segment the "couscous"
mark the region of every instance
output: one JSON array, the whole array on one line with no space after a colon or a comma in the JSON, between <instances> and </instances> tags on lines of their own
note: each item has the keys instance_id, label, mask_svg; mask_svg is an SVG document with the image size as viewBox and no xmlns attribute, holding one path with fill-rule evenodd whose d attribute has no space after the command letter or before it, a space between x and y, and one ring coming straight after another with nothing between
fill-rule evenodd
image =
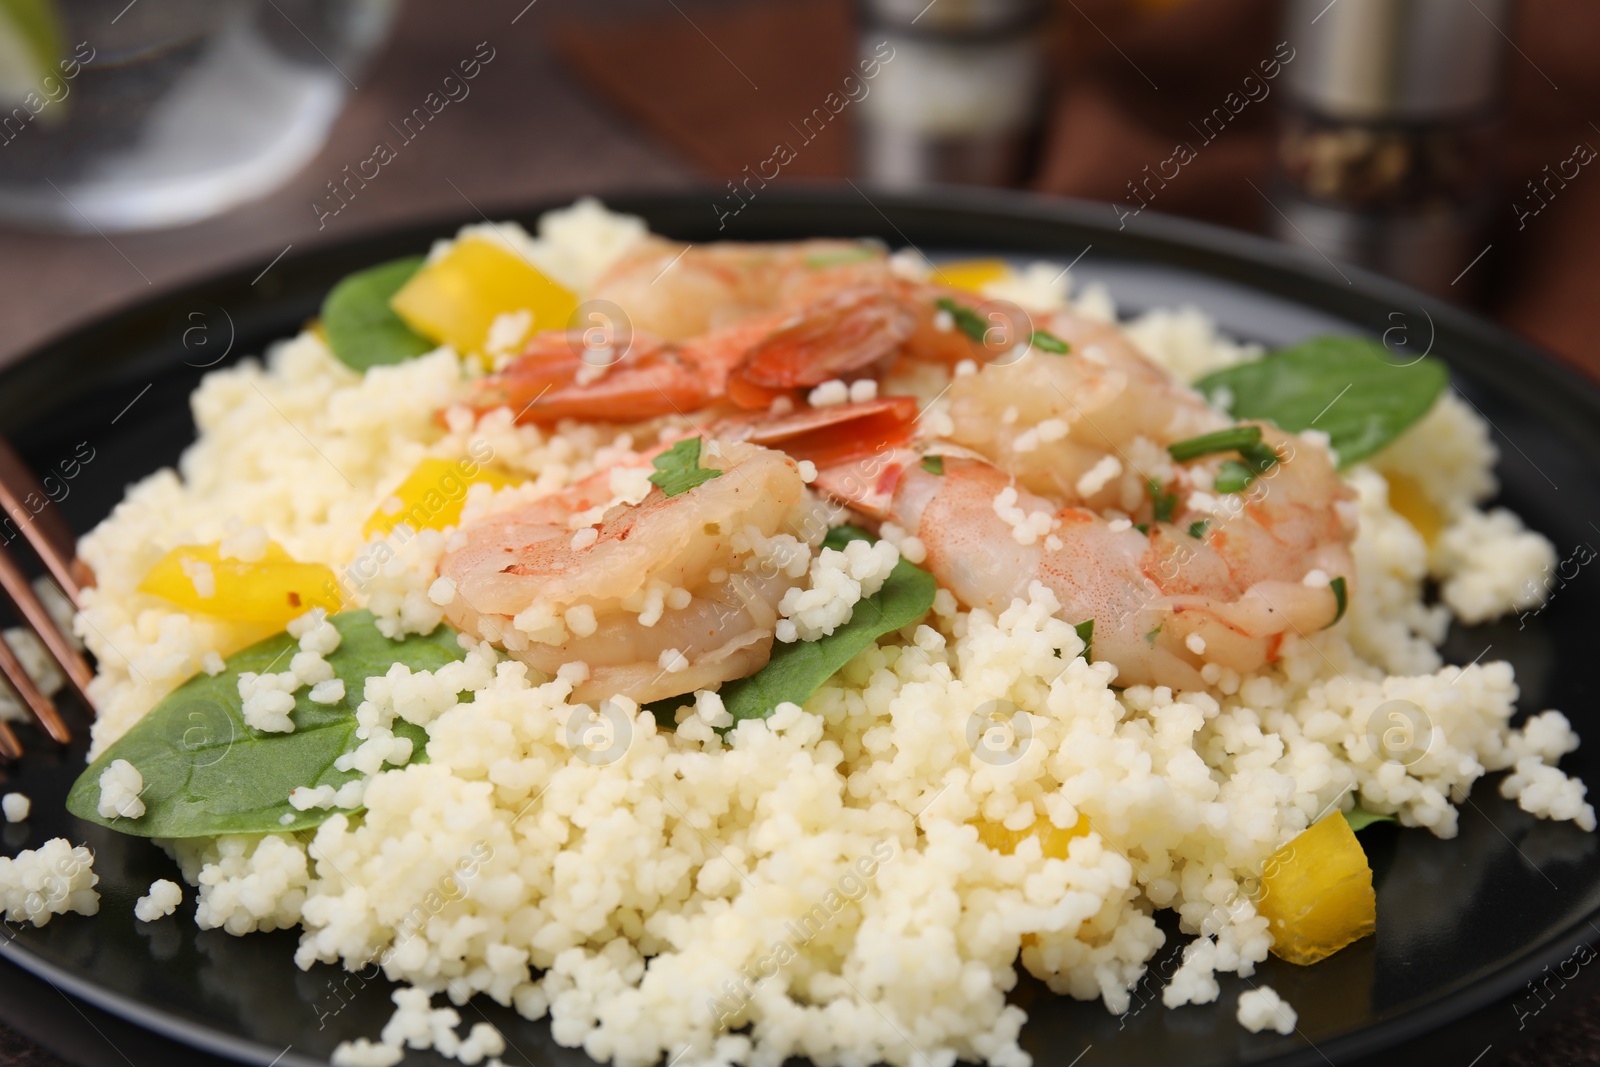
<instances>
[{"instance_id":1,"label":"couscous","mask_svg":"<svg viewBox=\"0 0 1600 1067\"><path fill-rule=\"evenodd\" d=\"M1023 1067L1022 1009L1006 1001L1020 971L1120 1013L1166 938L1153 916L1170 909L1193 937L1162 996L1168 1008L1217 1000L1219 972L1247 975L1274 950L1310 962L1373 930L1371 873L1351 824L1377 814L1451 838L1465 792L1485 773L1510 769L1499 788L1536 816L1596 826L1584 786L1556 767L1578 742L1561 711L1540 709L1514 730L1519 688L1506 662L1444 665L1437 650L1451 617L1472 623L1539 604L1552 546L1491 499L1495 453L1485 422L1449 390L1441 366L1388 368L1368 343L1334 338L1271 354L1226 340L1197 309L1152 311L1119 326L1110 296L1052 265L932 264L861 241L685 248L589 200L544 217L534 236L511 224L471 226L423 256L352 277L302 334L207 377L191 401L200 434L176 468L150 474L80 545L95 574L77 629L98 660L93 764L75 791L72 810L167 848L195 893L197 923L235 933L299 927L298 964L333 963L404 983L387 1028L340 1048L335 1063L382 1066L424 1047L472 1064L499 1056L504 1039L451 1008L485 996L549 1024L556 1041L617 1065L978 1062ZM88 853L58 841L0 864L0 891L11 919L96 910ZM1390 406L1374 417L1357 387L1318 413L1304 375L1332 365L1374 377ZM1294 1009L1264 985L1237 1000L1242 1026L1292 1032ZM237 792L227 811L185 793L172 764ZM178 905L179 886L158 881L137 907L148 922Z\"/></svg>"}]
</instances>

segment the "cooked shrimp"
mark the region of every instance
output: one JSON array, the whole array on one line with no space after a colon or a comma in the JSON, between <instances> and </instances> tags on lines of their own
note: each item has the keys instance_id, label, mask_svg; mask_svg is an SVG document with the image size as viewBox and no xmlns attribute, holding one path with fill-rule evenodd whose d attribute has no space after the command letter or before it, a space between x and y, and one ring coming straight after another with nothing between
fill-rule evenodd
<instances>
[{"instance_id":1,"label":"cooked shrimp","mask_svg":"<svg viewBox=\"0 0 1600 1067\"><path fill-rule=\"evenodd\" d=\"M719 438L751 442L783 451L798 461L810 461L820 469L838 467L876 452L882 452L910 441L917 413L917 402L910 396L889 396L862 403L801 409L779 417L766 412L726 416L711 424L710 431Z\"/></svg>"},{"instance_id":2,"label":"cooked shrimp","mask_svg":"<svg viewBox=\"0 0 1600 1067\"><path fill-rule=\"evenodd\" d=\"M620 301L625 315L587 328L537 333L518 357L474 386L464 403L478 411L510 406L521 422L580 418L627 422L698 410L725 400L745 409L764 409L780 396L800 401L806 391L831 379L881 378L899 357L953 363L962 359L994 356L1021 328L1008 321L987 341L976 341L952 326L938 302L954 291L891 277L880 250L846 242L810 242L791 246L716 245L687 249L680 258L668 257L669 247L652 246L623 265L618 280L600 287ZM657 266L660 289L638 283ZM805 266L831 257L846 257L830 266Z\"/></svg>"},{"instance_id":3,"label":"cooked shrimp","mask_svg":"<svg viewBox=\"0 0 1600 1067\"><path fill-rule=\"evenodd\" d=\"M1203 569L1180 570L1175 577L1161 581L1164 591L1178 597L1192 590L1221 597L1277 582L1291 582L1313 601L1327 602L1317 582L1305 586L1306 576L1318 572L1331 577L1344 576L1348 585L1354 568L1349 547L1355 533L1355 493L1337 473L1328 452L1266 424L1248 424L1260 429L1262 443L1281 459L1241 493L1214 493L1220 467L1234 461L1217 453L1178 467L1170 493L1177 501L1171 522L1151 526L1152 533L1171 539L1181 531L1188 541L1200 541L1205 549L1215 552L1231 578L1232 586L1194 580ZM1281 589L1277 594L1289 600L1299 595ZM1159 553L1153 537L1152 553Z\"/></svg>"},{"instance_id":4,"label":"cooked shrimp","mask_svg":"<svg viewBox=\"0 0 1600 1067\"><path fill-rule=\"evenodd\" d=\"M751 244L729 242L687 246L658 238L642 242L604 273L589 296L616 303L628 315L633 327L671 341L680 341L716 330L746 317L797 306L847 287L883 282L890 276L886 251L880 244L858 241L830 240Z\"/></svg>"},{"instance_id":5,"label":"cooked shrimp","mask_svg":"<svg viewBox=\"0 0 1600 1067\"><path fill-rule=\"evenodd\" d=\"M1164 594L1141 568L1149 541L1133 527L1116 528L1083 508L1058 509L1046 500L1016 489L1008 474L982 461L947 457L938 475L913 462L901 468L887 516L919 538L927 551L923 565L964 605L1000 613L1017 598L1028 599L1031 583L1041 582L1055 593L1067 621L1094 620L1093 656L1117 664L1119 684L1166 684L1188 689L1204 687L1193 656L1173 634L1165 634ZM1055 533L1023 544L995 505L1004 496L1016 495L1009 505L1026 515L1041 514L1056 522Z\"/></svg>"},{"instance_id":6,"label":"cooked shrimp","mask_svg":"<svg viewBox=\"0 0 1600 1067\"><path fill-rule=\"evenodd\" d=\"M588 701L619 695L643 702L715 686L757 671L769 658L782 595L803 578L805 568L759 566L758 546L778 533L805 492L795 461L779 452L746 443L705 444L699 464L723 473L672 498L653 486L636 504L607 501L613 479L609 472L509 512L471 523L458 532L460 543L442 558L438 573L454 583L455 597L446 609L446 619L460 630L499 645L515 657L548 674L575 660L588 664L588 679L575 688L573 700Z\"/></svg>"},{"instance_id":7,"label":"cooked shrimp","mask_svg":"<svg viewBox=\"0 0 1600 1067\"><path fill-rule=\"evenodd\" d=\"M831 379L849 380L864 376L875 376L886 370L916 328L916 316L896 290L885 287L853 287L819 297L786 316L742 355L726 378L727 397L744 408L763 408L779 397L818 385Z\"/></svg>"},{"instance_id":8,"label":"cooked shrimp","mask_svg":"<svg viewBox=\"0 0 1600 1067\"><path fill-rule=\"evenodd\" d=\"M546 331L534 336L520 355L501 370L476 381L462 402L479 413L502 407L512 408L517 422L551 422L566 418L631 422L702 409L723 397L729 374L749 350L779 326L783 316L769 313L678 343L640 332Z\"/></svg>"},{"instance_id":9,"label":"cooked shrimp","mask_svg":"<svg viewBox=\"0 0 1600 1067\"><path fill-rule=\"evenodd\" d=\"M1132 513L1145 492L1151 458L1162 467L1161 452L1169 444L1227 426L1228 420L1208 406L1201 397L1141 355L1116 327L1065 313L1050 316L1047 328L1069 347L1064 355L1032 347L1012 362L987 364L980 373L956 377L949 389L950 440L989 458L1030 490L1099 509L1113 507Z\"/></svg>"},{"instance_id":10,"label":"cooked shrimp","mask_svg":"<svg viewBox=\"0 0 1600 1067\"><path fill-rule=\"evenodd\" d=\"M1317 612L1331 601L1326 589L1303 586L1307 574L1351 575L1350 538L1340 506L1352 496L1321 449L1295 447L1295 439L1268 426L1258 426L1262 445L1283 458L1249 496L1211 493L1226 454L1214 453L1182 465L1171 460L1167 447L1230 426L1227 419L1140 354L1116 327L1060 312L1047 320L1050 331L1069 346L1066 355L1031 349L1020 359L953 380L950 391L951 441L984 456L1016 479L1019 487L1095 511L1119 510L1149 529L1149 549L1142 568L1168 597L1199 597L1200 601L1173 600L1174 609L1189 612L1191 623L1207 615L1238 619L1250 633L1284 632L1271 618L1254 620L1250 612L1285 615L1291 628L1316 629ZM1212 627L1199 633L1208 649L1234 640ZM1178 622L1172 632L1187 640L1189 625ZM1252 588L1258 591L1244 606L1237 606Z\"/></svg>"},{"instance_id":11,"label":"cooked shrimp","mask_svg":"<svg viewBox=\"0 0 1600 1067\"><path fill-rule=\"evenodd\" d=\"M819 298L796 312L772 312L747 318L698 337L672 343L635 331L548 331L535 335L521 354L499 371L476 382L463 402L481 412L504 406L514 409L518 422L551 421L570 417L614 421L638 421L676 412L686 414L725 399L745 408L767 408L774 399L889 361L913 327L910 316L876 289L852 289Z\"/></svg>"},{"instance_id":12,"label":"cooked shrimp","mask_svg":"<svg viewBox=\"0 0 1600 1067\"><path fill-rule=\"evenodd\" d=\"M1069 622L1094 620L1093 655L1117 665L1121 683L1201 688L1206 663L1248 674L1274 659L1285 634L1311 634L1337 620L1343 609L1332 580L1342 579L1346 596L1354 567L1350 553L1350 490L1338 477L1326 453L1268 427L1255 428L1277 460L1242 493L1211 493L1226 456L1210 453L1152 479L1134 516L1106 516L1063 493L1051 498L1030 491L1015 474L968 450L926 443L919 447L894 447L875 426L849 462L822 472L815 487L874 517L892 521L920 539L927 552L924 564L963 604L999 612L1039 581L1052 590ZM923 462L928 447L945 453L935 462Z\"/></svg>"}]
</instances>

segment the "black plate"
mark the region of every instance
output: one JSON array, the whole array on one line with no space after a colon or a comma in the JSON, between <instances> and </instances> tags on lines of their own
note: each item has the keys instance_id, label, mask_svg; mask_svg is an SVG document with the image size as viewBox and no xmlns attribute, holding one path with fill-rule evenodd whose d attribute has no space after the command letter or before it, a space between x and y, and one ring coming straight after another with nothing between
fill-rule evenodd
<instances>
[{"instance_id":1,"label":"black plate","mask_svg":"<svg viewBox=\"0 0 1600 1067\"><path fill-rule=\"evenodd\" d=\"M1310 969L1270 960L1258 972L1299 1010L1299 1035L1248 1035L1232 1019L1241 981L1225 978L1217 1005L1164 1011L1153 981L1139 988L1131 1016L1115 1019L1098 1005L1054 998L1025 978L1012 996L1030 1011L1022 1042L1038 1064L1343 1064L1366 1058L1485 1064L1588 994L1587 943L1600 932L1600 858L1594 835L1534 820L1498 796L1492 778L1472 794L1455 841L1383 826L1366 834L1378 879L1379 934ZM1188 302L1206 309L1235 337L1277 345L1329 329L1382 335L1399 357L1428 350L1450 361L1456 384L1496 426L1503 502L1553 539L1563 559L1579 544L1600 542L1600 397L1592 385L1501 329L1388 281L1237 233L1146 213L1120 231L1108 207L972 191L905 198L835 190L765 191L719 234L713 209L721 195L616 198L612 206L644 216L656 230L688 240L866 234L938 254L986 252L1078 262L1076 278L1105 280L1125 312ZM296 936L284 932L241 939L193 928L192 892L178 922L135 923L131 905L154 878L174 876L174 865L149 843L75 821L61 803L82 762L82 746L61 753L29 734L30 757L4 781L34 797L34 818L2 832L8 853L61 834L94 848L103 906L98 917L62 916L43 928L5 926L4 957L93 1007L81 1006L4 966L0 1014L79 1062L121 1064L128 1041L174 1062L218 1054L261 1064L319 1062L344 1038L376 1035L389 1013L388 989L323 965L302 973L290 962ZM205 369L238 359L296 331L339 277L384 259L420 251L467 220L454 219L373 236L282 260L257 281L258 265L155 299L77 331L0 374L0 427L41 473L72 456L82 441L95 451L59 507L76 530L86 530L105 515L131 481L175 460L194 432L186 400ZM1582 732L1597 729L1592 668L1600 624L1588 610L1593 580L1584 572L1559 590L1537 618L1452 632L1445 652L1455 662L1504 657L1516 664L1524 711L1562 707ZM508 1061L588 1067L582 1052L556 1047L547 1028L486 1003L481 1008L509 1037ZM1600 782L1600 744L1569 757L1566 769ZM532 223L543 206L495 214Z\"/></svg>"}]
</instances>

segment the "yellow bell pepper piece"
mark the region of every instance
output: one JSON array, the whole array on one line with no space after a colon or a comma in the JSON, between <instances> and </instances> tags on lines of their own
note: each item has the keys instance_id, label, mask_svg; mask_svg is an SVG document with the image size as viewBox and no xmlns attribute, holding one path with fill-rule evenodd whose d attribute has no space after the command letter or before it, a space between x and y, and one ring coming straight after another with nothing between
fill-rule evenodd
<instances>
[{"instance_id":1,"label":"yellow bell pepper piece","mask_svg":"<svg viewBox=\"0 0 1600 1067\"><path fill-rule=\"evenodd\" d=\"M284 624L318 606L333 614L342 607L333 570L322 564L297 562L278 544L270 543L262 559L249 562L221 557L219 544L179 546L166 554L145 576L138 589L161 597L184 609L231 620Z\"/></svg>"},{"instance_id":2,"label":"yellow bell pepper piece","mask_svg":"<svg viewBox=\"0 0 1600 1067\"><path fill-rule=\"evenodd\" d=\"M421 461L371 515L363 527L363 534L369 538L374 534L388 535L397 524L404 522L414 530L430 529L439 530L459 523L468 487L474 484L488 484L500 489L519 481L467 458L456 460L429 458Z\"/></svg>"},{"instance_id":3,"label":"yellow bell pepper piece","mask_svg":"<svg viewBox=\"0 0 1600 1067\"><path fill-rule=\"evenodd\" d=\"M532 331L566 328L577 306L577 297L510 250L488 238L471 236L459 240L441 259L423 266L390 300L391 307L410 328L436 342L449 343L461 354L483 351L492 322L503 313L527 310L533 314Z\"/></svg>"},{"instance_id":4,"label":"yellow bell pepper piece","mask_svg":"<svg viewBox=\"0 0 1600 1067\"><path fill-rule=\"evenodd\" d=\"M1384 473L1389 486L1389 501L1391 508L1410 523L1427 544L1432 545L1445 525L1444 516L1415 479L1401 473Z\"/></svg>"},{"instance_id":5,"label":"yellow bell pepper piece","mask_svg":"<svg viewBox=\"0 0 1600 1067\"><path fill-rule=\"evenodd\" d=\"M1070 840L1089 834L1090 826L1087 816L1080 815L1076 824L1071 829L1061 829L1045 818L1036 819L1030 827L1020 831L1010 830L1002 824L980 819L973 822L978 831L980 841L988 847L1003 854L1010 855L1029 837L1038 837L1045 858L1067 859Z\"/></svg>"},{"instance_id":6,"label":"yellow bell pepper piece","mask_svg":"<svg viewBox=\"0 0 1600 1067\"><path fill-rule=\"evenodd\" d=\"M983 286L1006 277L1011 271L1005 260L991 258L956 261L940 264L935 267L933 281L975 293L981 292Z\"/></svg>"},{"instance_id":7,"label":"yellow bell pepper piece","mask_svg":"<svg viewBox=\"0 0 1600 1067\"><path fill-rule=\"evenodd\" d=\"M1342 813L1334 811L1272 854L1264 868L1257 911L1268 920L1274 943L1271 951L1288 962L1303 965L1317 962L1375 931L1376 912L1372 873L1363 850Z\"/></svg>"}]
</instances>

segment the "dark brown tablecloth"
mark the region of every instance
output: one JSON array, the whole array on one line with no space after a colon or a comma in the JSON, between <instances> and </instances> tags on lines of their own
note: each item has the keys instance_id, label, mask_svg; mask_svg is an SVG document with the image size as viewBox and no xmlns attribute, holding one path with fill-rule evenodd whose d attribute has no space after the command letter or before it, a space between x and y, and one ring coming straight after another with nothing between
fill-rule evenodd
<instances>
[{"instance_id":1,"label":"dark brown tablecloth","mask_svg":"<svg viewBox=\"0 0 1600 1067\"><path fill-rule=\"evenodd\" d=\"M0 1067L66 1067L65 1062L54 1055L3 1025L0 1025Z\"/></svg>"},{"instance_id":2,"label":"dark brown tablecloth","mask_svg":"<svg viewBox=\"0 0 1600 1067\"><path fill-rule=\"evenodd\" d=\"M318 159L272 196L207 222L171 231L106 238L0 231L0 333L0 364L65 328L163 287L239 263L264 263L292 243L299 250L405 220L533 199L728 180L770 151L770 130L812 107L850 60L848 8L843 0L806 4L778 0L756 7L614 0L584 5L538 0L513 24L527 0L409 4L389 48L373 69L358 77L359 89ZM1076 0L1061 12L1060 87L1053 105L1040 190L1107 198L1165 142L1191 95L1231 78L1230 56L1252 59L1273 36L1268 0L1192 0L1188 3ZM1528 230L1495 239L1503 258L1489 308L1508 323L1594 370L1600 363L1588 340L1599 324L1600 178L1576 182ZM1568 154L1576 139L1600 140L1585 116L1600 116L1600 66L1592 58L1600 10L1591 0L1529 0L1517 33L1528 59L1513 60L1514 134L1503 157L1508 174L1531 174ZM447 68L483 40L497 51L469 97L429 127L424 137L321 231L311 206L342 167L365 157L389 121L410 111ZM1247 227L1260 221L1237 182L1267 166L1266 122L1254 117L1227 134L1162 208ZM1507 1061L1523 1065L1600 1063L1599 1001L1578 1006L1567 1020ZM850 133L842 123L818 138L790 173L834 176L850 166ZM0 1067L57 1067L62 1061L0 1026ZM1139 65L1161 70L1160 89L1152 92L1089 24L1090 17ZM547 42L558 35L569 66L558 65ZM1515 1043L1509 1026L1484 1065ZM597 94L574 87L567 70L578 71Z\"/></svg>"}]
</instances>

